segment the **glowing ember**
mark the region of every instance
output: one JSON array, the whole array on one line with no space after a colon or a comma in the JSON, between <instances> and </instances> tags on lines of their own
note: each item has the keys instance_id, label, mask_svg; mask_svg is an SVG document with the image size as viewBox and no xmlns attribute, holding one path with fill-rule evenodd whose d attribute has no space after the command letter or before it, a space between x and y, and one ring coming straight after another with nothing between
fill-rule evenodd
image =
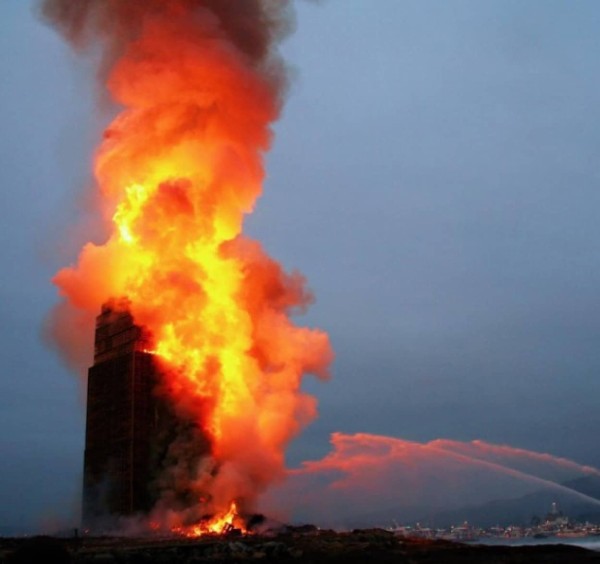
<instances>
[{"instance_id":1,"label":"glowing ember","mask_svg":"<svg viewBox=\"0 0 600 564\"><path fill-rule=\"evenodd\" d=\"M312 300L299 273L288 274L254 242L241 235L244 215L252 210L263 180L263 153L271 143L270 123L278 117L284 74L273 44L285 28L286 1L254 1L241 5L227 0L148 0L140 3L123 0L45 0L46 13L77 41L98 38L114 61L107 79L108 91L123 109L106 131L94 165L108 234L102 244L86 243L76 265L59 271L54 280L65 300L55 316L57 337L68 350L71 335L81 333L81 319L91 322L104 303L126 303L136 323L152 336L151 350L162 363L166 389L180 413L192 418L210 444L211 464L187 464L187 452L176 451L172 463L188 473L176 472L178 488L204 497L205 513L223 513L235 498L247 508L261 491L284 474L284 446L316 415L315 400L300 391L302 375L309 372L325 378L332 355L326 333L294 326L289 316ZM235 521L235 503L224 517L191 532L218 531ZM178 512L165 496L163 506Z\"/></svg>"}]
</instances>

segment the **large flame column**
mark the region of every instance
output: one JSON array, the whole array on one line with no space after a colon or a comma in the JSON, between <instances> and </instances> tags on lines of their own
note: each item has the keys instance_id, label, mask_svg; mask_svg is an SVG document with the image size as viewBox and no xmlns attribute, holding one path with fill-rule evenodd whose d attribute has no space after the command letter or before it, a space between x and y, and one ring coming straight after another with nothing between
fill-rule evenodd
<instances>
[{"instance_id":1,"label":"large flame column","mask_svg":"<svg viewBox=\"0 0 600 564\"><path fill-rule=\"evenodd\" d=\"M107 91L122 110L107 129L96 157L95 172L101 196L101 211L108 227L104 244L86 244L76 265L61 270L54 279L64 299L58 319L64 324L77 317L64 312L83 313L92 318L106 302L125 303L135 322L152 337L151 350L159 360L165 379L161 387L185 417L191 417L210 443L214 465L199 464L185 487L198 490L198 503L208 503L213 511L227 511L234 499L249 503L284 472L285 445L316 415L315 399L301 392L301 377L308 372L324 378L332 355L326 333L294 326L289 315L312 299L300 274L288 274L254 242L241 235L244 215L251 212L264 180L263 155L271 141L270 124L278 117L285 78L282 64L273 47L286 28L287 1L157 0L134 3L124 0L48 0L44 4L46 14L75 42L97 44L104 47ZM58 336L70 333L61 325Z\"/></svg>"}]
</instances>

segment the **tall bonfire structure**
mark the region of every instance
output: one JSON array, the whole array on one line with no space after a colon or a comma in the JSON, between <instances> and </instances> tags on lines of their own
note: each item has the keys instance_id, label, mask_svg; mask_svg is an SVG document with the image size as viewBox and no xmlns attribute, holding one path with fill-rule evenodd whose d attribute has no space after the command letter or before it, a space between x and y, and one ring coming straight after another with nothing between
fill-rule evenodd
<instances>
[{"instance_id":1,"label":"tall bonfire structure","mask_svg":"<svg viewBox=\"0 0 600 564\"><path fill-rule=\"evenodd\" d=\"M156 480L160 477L171 430L176 429L179 422L165 397L159 395L160 377L159 367L152 354L148 352L148 340L142 328L136 326L126 307L116 308L106 303L96 321L94 349L94 365L88 370L87 404L82 515L84 524L91 527L110 516L129 516L150 511L159 499L159 484ZM198 455L207 454L198 442Z\"/></svg>"},{"instance_id":2,"label":"tall bonfire structure","mask_svg":"<svg viewBox=\"0 0 600 564\"><path fill-rule=\"evenodd\" d=\"M287 78L276 46L291 28L290 2L282 0L41 0L43 15L81 52L87 49L98 66L108 96L119 113L106 129L94 161L99 219L103 221L104 235L91 234L74 264L59 271L53 279L63 297L51 316L54 339L68 359L75 359L95 330L95 357L89 372L85 471L85 514L143 515L151 525L190 534L219 530L237 512L250 512L265 488L285 477L285 447L316 414L316 400L300 390L305 373L325 379L332 354L326 333L294 325L290 316L309 305L311 297L299 272L287 273L258 244L243 235L243 221L262 191L263 157L271 142L271 125L279 115Z\"/></svg>"},{"instance_id":3,"label":"tall bonfire structure","mask_svg":"<svg viewBox=\"0 0 600 564\"><path fill-rule=\"evenodd\" d=\"M152 356L144 351L142 331L133 324L133 319L127 311L116 312L106 305L96 320L94 365L88 371L86 431L84 465L83 515L85 524L93 523L94 517L109 514L126 515L150 509L152 501L150 487L152 472L151 450L159 432L161 416L154 392L157 376Z\"/></svg>"}]
</instances>

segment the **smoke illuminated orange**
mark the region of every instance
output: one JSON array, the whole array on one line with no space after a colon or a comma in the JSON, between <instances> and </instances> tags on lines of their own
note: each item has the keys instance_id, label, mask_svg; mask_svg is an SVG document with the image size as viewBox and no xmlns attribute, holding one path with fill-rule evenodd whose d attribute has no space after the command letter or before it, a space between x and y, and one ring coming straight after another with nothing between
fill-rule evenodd
<instances>
[{"instance_id":1,"label":"smoke illuminated orange","mask_svg":"<svg viewBox=\"0 0 600 564\"><path fill-rule=\"evenodd\" d=\"M242 236L243 216L252 211L264 177L262 158L271 141L270 123L279 116L282 80L282 64L271 47L258 55L229 36L234 26L213 2L182 0L146 3L144 9L115 0L94 4L115 20L115 34L130 24L133 31L112 39L110 54L119 53L106 82L113 99L124 109L107 129L94 166L109 235L103 244L88 243L81 252L77 265L61 270L54 279L70 309L84 312L91 319L105 302L125 300L136 323L147 329L167 379L165 387L182 410L193 411L197 426L209 437L213 458L219 471L189 486L210 494L210 510L226 513L233 499L249 503L283 473L285 445L315 416L315 399L301 392L301 377L308 372L324 378L332 355L326 333L294 326L289 315L309 304L311 297L300 274L288 274L254 242ZM47 0L50 5L72 5L66 0ZM97 33L110 35L110 27Z\"/></svg>"}]
</instances>

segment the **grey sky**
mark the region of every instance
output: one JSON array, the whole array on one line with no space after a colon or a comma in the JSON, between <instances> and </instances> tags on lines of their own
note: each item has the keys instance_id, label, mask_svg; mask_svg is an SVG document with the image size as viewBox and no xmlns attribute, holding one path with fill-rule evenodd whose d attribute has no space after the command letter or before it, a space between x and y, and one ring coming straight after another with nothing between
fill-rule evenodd
<instances>
[{"instance_id":1,"label":"grey sky","mask_svg":"<svg viewBox=\"0 0 600 564\"><path fill-rule=\"evenodd\" d=\"M377 433L415 440L479 438L564 456L599 467L600 316L599 181L600 4L594 1L512 0L333 0L298 4L298 31L284 46L295 72L291 91L267 164L268 180L255 214L247 220L248 234L261 240L274 257L306 274L317 301L302 321L328 330L337 353L332 382L306 385L319 396L321 417L292 445L290 463L324 455L330 431ZM0 259L5 268L0 279L3 375L0 381L0 526L28 526L76 506L81 477L84 424L81 387L40 338L44 317L57 299L49 280L56 269L72 260L81 240L77 235L93 149L104 121L94 108L92 72L83 68L55 34L34 18L31 1L5 0L0 5L0 163L1 193ZM73 233L70 244L60 235Z\"/></svg>"}]
</instances>

